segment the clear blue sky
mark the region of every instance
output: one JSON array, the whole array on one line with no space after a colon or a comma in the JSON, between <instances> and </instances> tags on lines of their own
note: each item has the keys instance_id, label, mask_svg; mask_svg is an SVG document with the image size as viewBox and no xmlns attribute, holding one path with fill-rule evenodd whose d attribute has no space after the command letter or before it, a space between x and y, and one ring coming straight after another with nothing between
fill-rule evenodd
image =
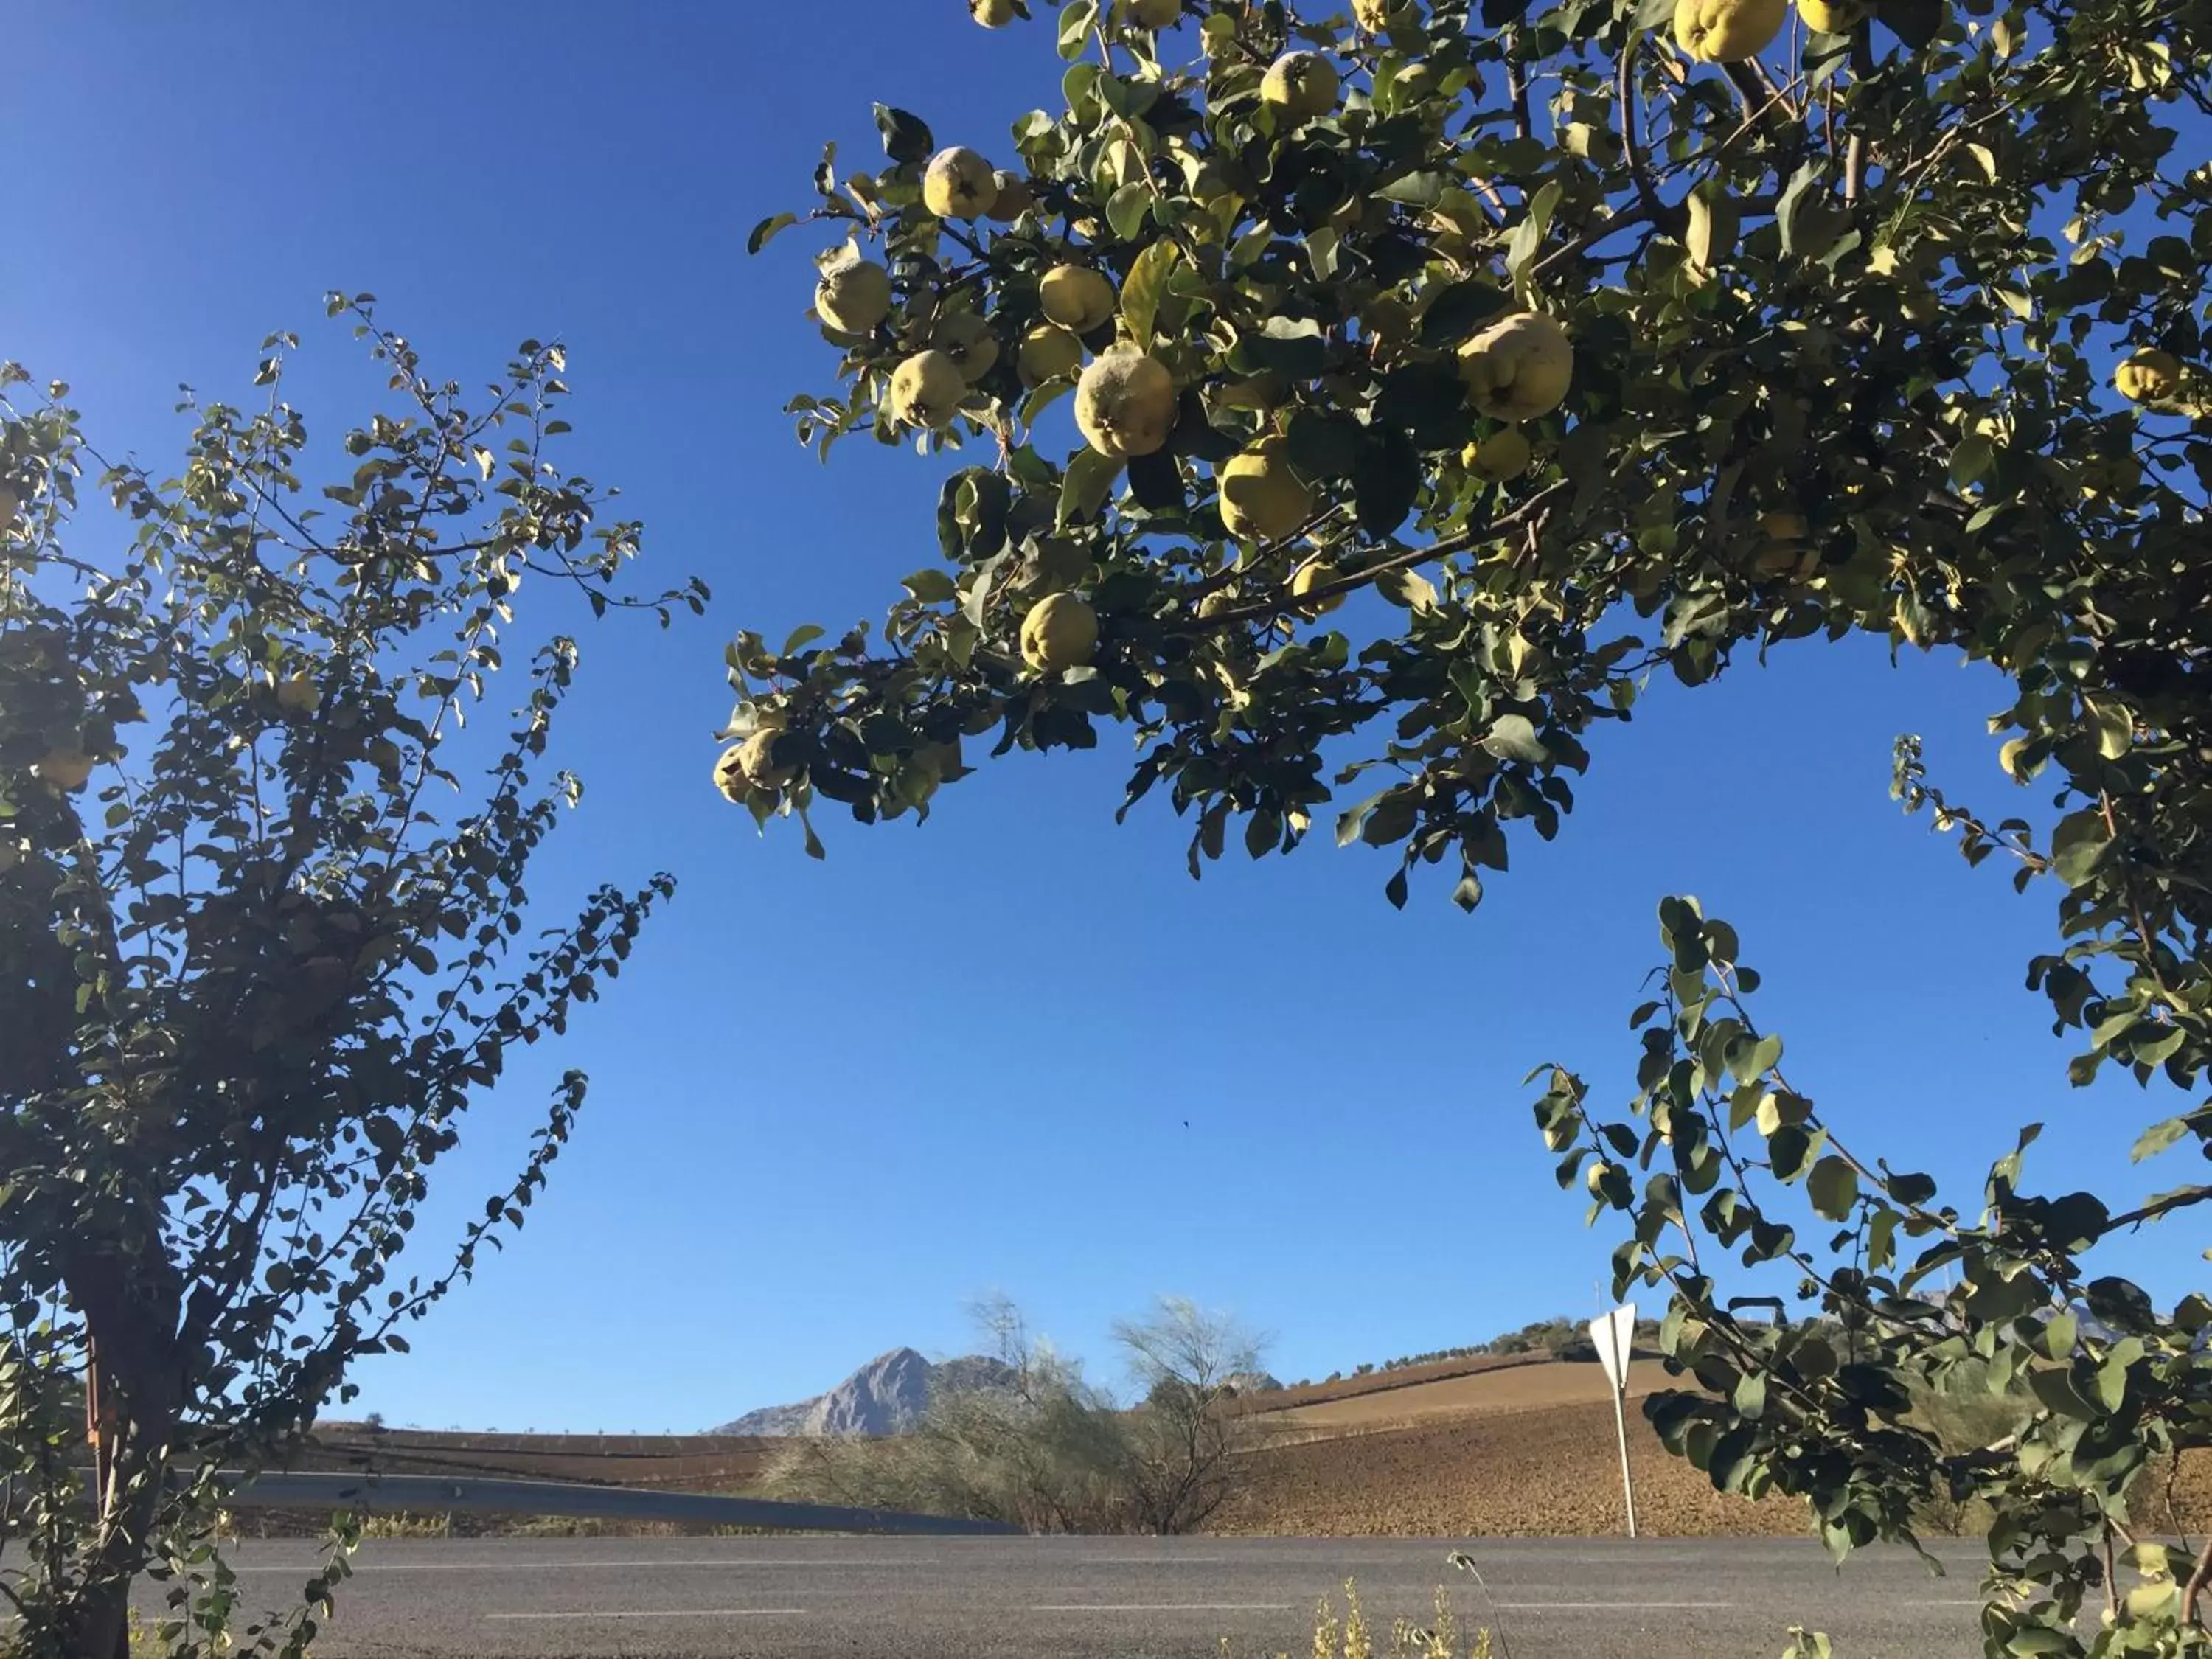
<instances>
[{"instance_id":1,"label":"clear blue sky","mask_svg":"<svg viewBox=\"0 0 2212 1659\"><path fill-rule=\"evenodd\" d=\"M969 1298L1002 1287L1066 1347L1103 1359L1109 1322L1165 1291L1232 1309L1275 1334L1272 1366L1289 1377L1480 1338L1553 1311L1589 1312L1610 1243L1553 1184L1520 1077L1554 1057L1583 1066L1609 1100L1631 1088L1625 1016L1656 951L1655 901L1686 890L1738 924L1800 1078L1864 1146L1972 1183L2024 1118L2051 1125L2030 1176L2149 1191L2181 1177L2124 1164L2136 1127L2174 1108L2125 1084L2072 1092L2023 964L2050 938L2054 890L2018 899L1887 799L1890 738L1917 728L1945 784L1990 811L2021 810L1980 723L2004 698L1990 677L1875 647L1802 647L1695 694L1659 685L1630 729L1607 732L1560 841L1525 840L1473 920L1425 882L1401 915L1382 899L1386 857L1317 842L1296 856L1184 875L1182 825L1152 805L1114 825L1128 753L1008 759L945 793L927 827L823 822L830 860L809 863L793 832L763 840L708 787L727 634L878 615L901 574L934 560L933 465L856 441L825 471L794 445L781 404L828 383L834 356L805 320L817 235L803 228L748 260L749 227L805 199L823 139L875 158L871 100L901 105L1003 160L1012 119L1057 93L1048 28L977 31L957 0L740 4L26 8L11 20L10 95L0 107L15 252L0 268L0 352L70 382L103 446L165 464L179 453L173 388L243 398L262 334L290 326L305 337L293 398L326 433L360 414L368 382L342 329L319 320L325 289L372 289L439 372L482 380L523 335L561 336L571 348L571 465L623 486L659 578L702 574L716 595L705 623L590 628L564 751L589 793L532 883L539 896L670 866L683 886L612 994L478 1115L434 1208L461 1216L507 1177L552 1072L577 1063L595 1079L579 1139L518 1247L416 1334L414 1356L368 1368L360 1407L428 1426L691 1428L826 1386L889 1346L960 1352ZM2172 1230L2113 1251L2164 1297L2181 1290L2197 1253Z\"/></svg>"}]
</instances>

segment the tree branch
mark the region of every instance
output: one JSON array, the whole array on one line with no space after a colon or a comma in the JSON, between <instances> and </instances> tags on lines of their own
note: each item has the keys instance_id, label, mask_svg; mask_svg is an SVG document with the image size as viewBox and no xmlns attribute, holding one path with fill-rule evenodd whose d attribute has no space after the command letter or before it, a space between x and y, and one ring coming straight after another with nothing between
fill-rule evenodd
<instances>
[{"instance_id":1,"label":"tree branch","mask_svg":"<svg viewBox=\"0 0 2212 1659\"><path fill-rule=\"evenodd\" d=\"M2198 1557L2195 1569L2184 1589L2180 1611L2181 1622L2185 1625L2198 1622L2197 1607L2199 1597L2212 1577L2212 1539L2209 1539Z\"/></svg>"},{"instance_id":2,"label":"tree branch","mask_svg":"<svg viewBox=\"0 0 2212 1659\"><path fill-rule=\"evenodd\" d=\"M1418 548L1405 550L1295 597L1286 594L1219 614L1188 631L1217 631L1229 626L1271 619L1285 612L1314 608L1329 599L1368 586L1379 575L1462 551L1534 521L1571 486L1565 479L1547 487L1503 516L1493 519L1480 529L1472 529Z\"/></svg>"},{"instance_id":3,"label":"tree branch","mask_svg":"<svg viewBox=\"0 0 2212 1659\"><path fill-rule=\"evenodd\" d=\"M2212 1200L2212 1186L2202 1185L2166 1194L2135 1210L2108 1219L2103 1231L2104 1236L2109 1236L2124 1227L2138 1225L2160 1218L2171 1212Z\"/></svg>"},{"instance_id":4,"label":"tree branch","mask_svg":"<svg viewBox=\"0 0 2212 1659\"><path fill-rule=\"evenodd\" d=\"M1524 141L1533 138L1533 126L1525 65L1522 54L1517 28L1509 41L1506 54L1506 65L1510 96L1517 136Z\"/></svg>"},{"instance_id":5,"label":"tree branch","mask_svg":"<svg viewBox=\"0 0 2212 1659\"><path fill-rule=\"evenodd\" d=\"M1642 35L1632 35L1620 53L1615 81L1620 131L1638 198L1647 216L1656 217L1662 208L1651 177L1638 126L1636 105L1634 65Z\"/></svg>"}]
</instances>

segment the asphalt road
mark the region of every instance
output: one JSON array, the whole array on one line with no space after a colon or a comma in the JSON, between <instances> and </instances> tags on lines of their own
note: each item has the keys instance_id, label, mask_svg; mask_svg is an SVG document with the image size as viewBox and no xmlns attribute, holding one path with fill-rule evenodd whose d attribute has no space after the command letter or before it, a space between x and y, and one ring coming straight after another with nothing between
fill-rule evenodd
<instances>
[{"instance_id":1,"label":"asphalt road","mask_svg":"<svg viewBox=\"0 0 2212 1659\"><path fill-rule=\"evenodd\" d=\"M1353 1577L1383 1647L1395 1615L1426 1622L1435 1587L1448 1584L1463 1629L1487 1624L1506 1638L1498 1659L1692 1659L1780 1654L1793 1622L1828 1632L1849 1659L1975 1659L1978 1544L1945 1546L1950 1576L1937 1578L1903 1552L1863 1553L1838 1574L1810 1541L1734 1540L1564 1540L745 1538L374 1541L363 1547L318 1659L457 1659L483 1656L854 1659L1217 1659L1224 1636L1236 1656L1310 1653L1313 1601ZM241 1544L232 1554L248 1607L280 1607L314 1561L311 1545L272 1542ZM1488 1589L1444 1564L1454 1548L1474 1555Z\"/></svg>"}]
</instances>

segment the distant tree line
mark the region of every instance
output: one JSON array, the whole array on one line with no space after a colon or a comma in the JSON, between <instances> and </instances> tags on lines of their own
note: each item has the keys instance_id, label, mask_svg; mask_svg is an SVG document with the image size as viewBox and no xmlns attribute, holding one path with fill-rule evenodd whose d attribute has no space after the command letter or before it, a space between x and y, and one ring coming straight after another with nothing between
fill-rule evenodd
<instances>
[{"instance_id":1,"label":"distant tree line","mask_svg":"<svg viewBox=\"0 0 2212 1659\"><path fill-rule=\"evenodd\" d=\"M1594 1363L1598 1356L1584 1321L1564 1315L1535 1321L1480 1343L1437 1349L1387 1359L1379 1367L1362 1364L1354 1375L1366 1375L1376 1370L1388 1371L1459 1358L1541 1352L1554 1359L1573 1362ZM1660 1322L1642 1318L1636 1322L1634 1342L1638 1346L1656 1347Z\"/></svg>"}]
</instances>

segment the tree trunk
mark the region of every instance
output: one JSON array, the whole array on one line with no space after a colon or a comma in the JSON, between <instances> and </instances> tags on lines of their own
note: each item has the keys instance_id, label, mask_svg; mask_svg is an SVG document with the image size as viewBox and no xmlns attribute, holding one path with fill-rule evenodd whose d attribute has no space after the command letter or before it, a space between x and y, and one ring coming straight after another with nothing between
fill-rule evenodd
<instances>
[{"instance_id":1,"label":"tree trunk","mask_svg":"<svg viewBox=\"0 0 2212 1659\"><path fill-rule=\"evenodd\" d=\"M126 1265L112 1255L86 1254L68 1261L64 1271L72 1299L83 1316L97 1369L88 1395L99 1438L96 1514L91 1540L78 1554L75 1583L51 1587L60 1603L67 1659L127 1659L131 1587L148 1561L150 1532L162 1498L182 1402L183 1368L178 1344L179 1301L158 1265L150 1273L143 1261Z\"/></svg>"}]
</instances>

